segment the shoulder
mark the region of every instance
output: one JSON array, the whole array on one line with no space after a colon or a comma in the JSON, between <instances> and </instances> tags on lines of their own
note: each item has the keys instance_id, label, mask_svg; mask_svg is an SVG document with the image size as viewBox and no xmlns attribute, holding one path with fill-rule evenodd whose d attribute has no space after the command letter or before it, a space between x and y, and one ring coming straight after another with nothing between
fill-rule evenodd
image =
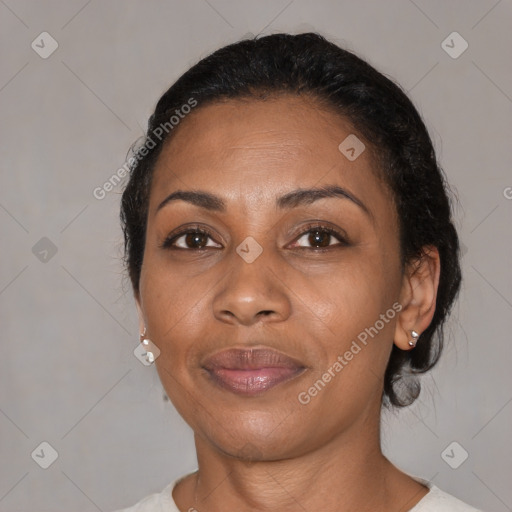
<instances>
[{"instance_id":1,"label":"shoulder","mask_svg":"<svg viewBox=\"0 0 512 512\"><path fill-rule=\"evenodd\" d=\"M415 506L408 512L481 512L481 511L444 492L432 484L430 487L430 492Z\"/></svg>"},{"instance_id":2,"label":"shoulder","mask_svg":"<svg viewBox=\"0 0 512 512\"><path fill-rule=\"evenodd\" d=\"M481 511L444 492L435 486L424 481L421 481L431 489L428 494L418 503L408 512L481 512ZM124 509L119 509L113 512L180 512L176 505L172 496L172 492L176 484L189 475L185 475L168 484L161 492L152 494L147 496L132 506Z\"/></svg>"},{"instance_id":3,"label":"shoulder","mask_svg":"<svg viewBox=\"0 0 512 512\"><path fill-rule=\"evenodd\" d=\"M113 512L180 512L175 503L172 496L172 492L176 484L186 476L183 476L169 483L161 492L148 495L135 504L127 508L119 509Z\"/></svg>"}]
</instances>

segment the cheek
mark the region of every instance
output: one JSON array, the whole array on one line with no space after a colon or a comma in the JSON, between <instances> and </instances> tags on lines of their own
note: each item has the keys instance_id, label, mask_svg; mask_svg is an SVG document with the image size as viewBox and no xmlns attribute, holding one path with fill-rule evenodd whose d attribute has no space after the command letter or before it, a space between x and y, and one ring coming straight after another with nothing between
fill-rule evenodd
<instances>
[{"instance_id":1,"label":"cheek","mask_svg":"<svg viewBox=\"0 0 512 512\"><path fill-rule=\"evenodd\" d=\"M319 379L329 380L329 394L348 400L344 392L348 389L361 399L379 390L392 346L396 319L401 306L397 301L400 287L400 272L390 267L384 251L380 255L375 250L371 256L363 251L354 256L354 260L340 266L331 275L305 279L303 287L309 291L298 304L302 309L297 317L304 319L303 332L308 333L312 341L316 342L312 357L316 364L310 380L313 384ZM318 330L311 330L312 322L317 324ZM320 331L322 335L315 340L315 335Z\"/></svg>"},{"instance_id":2,"label":"cheek","mask_svg":"<svg viewBox=\"0 0 512 512\"><path fill-rule=\"evenodd\" d=\"M283 265L275 262L274 272L281 279L268 284L282 294L287 295L292 305L292 316L287 319L287 328L291 338L307 331L310 338L317 338L316 348L317 356L331 351L332 346L337 347L374 324L393 302L399 279L395 272L389 272L389 257L384 250L367 246L345 253L337 264L328 266L312 262L293 262ZM141 276L141 295L146 316L148 330L162 351L175 351L200 341L201 335L206 336L211 325L223 323L213 317L212 304L217 290L236 284L228 280L230 270L219 264L200 272L188 273L181 267L173 269L163 256L147 255ZM310 347L304 346L304 350L309 351Z\"/></svg>"},{"instance_id":3,"label":"cheek","mask_svg":"<svg viewBox=\"0 0 512 512\"><path fill-rule=\"evenodd\" d=\"M363 265L350 267L350 272L339 272L328 279L317 282L313 293L311 287L308 305L299 315L307 318L302 330L315 345L311 355L315 363L298 398L301 404L306 404L312 414L324 417L330 416L330 427L334 430L348 418L356 414L368 404L380 403L383 378L393 344L394 327L400 306L396 300L395 292L388 291L394 287L386 274L375 268L371 270ZM322 329L322 336L314 339L319 330L313 331L311 319ZM336 404L337 414L332 413L332 404ZM328 416L324 414L326 410L331 411Z\"/></svg>"},{"instance_id":4,"label":"cheek","mask_svg":"<svg viewBox=\"0 0 512 512\"><path fill-rule=\"evenodd\" d=\"M276 404L268 404L270 419L257 415L258 421L267 422L260 430L273 433L277 440L285 428L293 427L297 439L304 438L309 443L314 441L307 426L321 418L323 422L318 434L334 435L343 425L347 425L370 404L379 404L383 374L392 344L393 313L392 306L396 274L387 272L385 252L373 247L366 246L347 254L327 270L325 265L280 263L277 259L272 263L280 281L269 282L269 287L288 298L291 305L291 315L281 324L272 326L283 346L304 357L311 367L309 377ZM211 405L198 386L197 359L207 349L212 349L229 327L214 316L212 305L217 293L236 284L229 276L229 271L220 264L206 271L192 274L177 270L155 258L147 257L147 265L141 276L141 292L149 331L154 343L162 350L156 366L164 388L177 410L196 431L208 431L211 420L222 406L225 415L233 414L233 426L229 432L254 428L252 417L253 411L232 407L229 402ZM380 318L386 314L386 322Z\"/></svg>"},{"instance_id":5,"label":"cheek","mask_svg":"<svg viewBox=\"0 0 512 512\"><path fill-rule=\"evenodd\" d=\"M354 251L352 255L326 273L304 276L301 286L295 286L303 303L311 313L325 324L335 330L332 334L342 333L349 335L353 335L372 324L384 313L390 308L398 295L400 287L400 275L389 267L389 259L386 266L386 258L379 256L377 249L369 251L367 247L359 251Z\"/></svg>"},{"instance_id":6,"label":"cheek","mask_svg":"<svg viewBox=\"0 0 512 512\"><path fill-rule=\"evenodd\" d=\"M160 348L162 360L166 359L168 354L174 356L185 349L188 345L196 342L201 325L213 319L205 317L206 302L209 290L214 286L219 277L202 275L193 278L172 270L169 265L155 264L149 257L146 266L141 275L141 297L148 330L154 343Z\"/></svg>"}]
</instances>

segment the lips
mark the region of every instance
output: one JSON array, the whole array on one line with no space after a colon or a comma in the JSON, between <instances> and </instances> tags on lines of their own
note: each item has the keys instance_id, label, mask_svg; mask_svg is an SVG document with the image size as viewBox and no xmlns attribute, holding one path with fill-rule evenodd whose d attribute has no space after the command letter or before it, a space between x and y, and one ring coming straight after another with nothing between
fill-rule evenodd
<instances>
[{"instance_id":1,"label":"lips","mask_svg":"<svg viewBox=\"0 0 512 512\"><path fill-rule=\"evenodd\" d=\"M305 366L297 360L293 359L282 353L272 349L265 348L238 349L234 348L220 352L208 358L202 366L208 373L213 382L225 389L237 394L246 395L256 395L268 390L301 374L306 370Z\"/></svg>"}]
</instances>

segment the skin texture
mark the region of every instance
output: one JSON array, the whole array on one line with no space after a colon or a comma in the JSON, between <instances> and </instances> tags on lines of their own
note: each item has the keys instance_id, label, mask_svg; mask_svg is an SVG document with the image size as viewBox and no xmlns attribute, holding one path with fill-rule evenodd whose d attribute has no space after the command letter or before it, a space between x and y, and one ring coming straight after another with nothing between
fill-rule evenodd
<instances>
[{"instance_id":1,"label":"skin texture","mask_svg":"<svg viewBox=\"0 0 512 512\"><path fill-rule=\"evenodd\" d=\"M395 468L381 453L379 435L383 377L393 343L408 351L412 328L421 334L433 318L439 274L439 257L435 248L429 248L423 258L403 270L400 263L398 221L390 192L376 176L370 145L355 161L349 161L337 148L349 134L356 133L349 122L310 99L286 95L264 100L231 100L198 108L182 122L157 162L151 189L145 251L137 302L141 327L161 352L155 363L166 392L181 415L194 430L199 470L176 486L173 495L180 509L212 512L234 510L297 511L410 510L429 490ZM257 396L240 396L214 385L200 364L205 358L225 348L272 347L303 363L306 372ZM403 308L304 406L297 396L310 388L365 329L373 325L396 302ZM330 185L342 187L364 204L368 212L347 198L324 198L301 206L279 209L275 199L297 189L317 188ZM173 201L158 210L159 203L176 190L202 190L219 196L226 203L226 212L210 211L182 200ZM167 237L184 226L193 231L196 225L211 232L200 252L183 236L174 242L185 249L161 248ZM250 235L264 251L249 264L235 250ZM323 232L320 245L307 228L317 223L336 229L348 241L347 245Z\"/></svg>"}]
</instances>

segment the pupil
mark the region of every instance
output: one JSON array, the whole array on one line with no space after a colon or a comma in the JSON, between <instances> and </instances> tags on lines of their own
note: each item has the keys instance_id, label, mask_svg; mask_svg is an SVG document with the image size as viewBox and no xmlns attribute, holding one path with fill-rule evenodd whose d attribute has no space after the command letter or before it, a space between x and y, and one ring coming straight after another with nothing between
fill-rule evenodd
<instances>
[{"instance_id":1,"label":"pupil","mask_svg":"<svg viewBox=\"0 0 512 512\"><path fill-rule=\"evenodd\" d=\"M185 239L185 243L189 246L200 247L204 247L206 244L206 235L205 235L201 233L188 233Z\"/></svg>"},{"instance_id":2,"label":"pupil","mask_svg":"<svg viewBox=\"0 0 512 512\"><path fill-rule=\"evenodd\" d=\"M309 242L313 245L324 247L329 245L329 240L330 234L324 231L316 230L318 231L313 231L310 236Z\"/></svg>"}]
</instances>

